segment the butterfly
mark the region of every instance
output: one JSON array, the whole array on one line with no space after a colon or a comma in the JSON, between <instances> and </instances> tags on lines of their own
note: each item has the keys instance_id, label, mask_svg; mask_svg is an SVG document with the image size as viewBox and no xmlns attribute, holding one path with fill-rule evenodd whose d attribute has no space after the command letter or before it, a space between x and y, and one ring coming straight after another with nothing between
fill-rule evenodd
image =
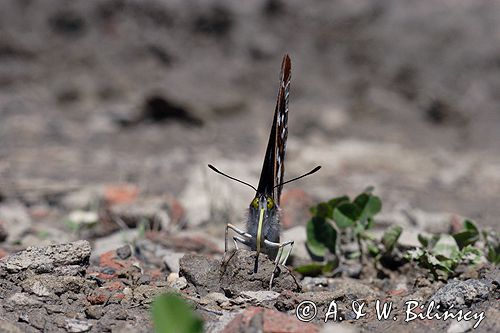
<instances>
[{"instance_id":1,"label":"butterfly","mask_svg":"<svg viewBox=\"0 0 500 333\"><path fill-rule=\"evenodd\" d=\"M275 273L279 263L285 264L293 248L294 241L287 241L280 243L280 201L283 185L317 172L321 167L317 167L303 175L284 182L286 144L288 133L288 109L291 75L291 61L289 56L285 55L282 61L277 100L270 134L265 154L259 182L257 187L221 172L212 165L208 165L213 171L250 187L256 191L255 196L249 206L246 232L229 223L226 227L225 240L225 253L227 253L228 230L233 230L236 234L233 238L236 248L238 248L237 242L249 246L256 254L254 272L258 270L258 260L260 253L266 253L270 259L275 261L275 267L269 285L271 290ZM291 246L283 261L281 260L285 246Z\"/></svg>"}]
</instances>

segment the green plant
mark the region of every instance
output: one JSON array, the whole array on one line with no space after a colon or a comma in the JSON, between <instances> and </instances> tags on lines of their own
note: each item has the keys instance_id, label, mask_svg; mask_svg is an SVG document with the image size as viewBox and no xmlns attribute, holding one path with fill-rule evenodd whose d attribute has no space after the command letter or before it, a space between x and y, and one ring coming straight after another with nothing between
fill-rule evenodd
<instances>
[{"instance_id":1,"label":"green plant","mask_svg":"<svg viewBox=\"0 0 500 333\"><path fill-rule=\"evenodd\" d=\"M380 212L382 205L380 198L372 194L373 188L370 187L356 197L352 200L347 196L341 196L319 204L311 208L312 217L308 222L306 227L307 237L306 245L313 259L324 262L322 263L317 262L298 267L297 271L303 274L312 275L326 274L334 269L338 266L339 258L344 254L351 258L362 258L363 253L364 243L369 247L374 238L366 232L373 227L375 215ZM342 249L342 245L354 240L357 242L358 250L349 252Z\"/></svg>"},{"instance_id":2,"label":"green plant","mask_svg":"<svg viewBox=\"0 0 500 333\"><path fill-rule=\"evenodd\" d=\"M480 236L479 231L475 225L472 221L466 219L464 222L464 229L452 235L456 242L459 248L462 249L469 245L473 245L479 240Z\"/></svg>"},{"instance_id":3,"label":"green plant","mask_svg":"<svg viewBox=\"0 0 500 333\"><path fill-rule=\"evenodd\" d=\"M482 231L482 235L484 240L485 245L486 259L492 263L496 265L500 265L500 237L499 233L491 230L489 231Z\"/></svg>"},{"instance_id":4,"label":"green plant","mask_svg":"<svg viewBox=\"0 0 500 333\"><path fill-rule=\"evenodd\" d=\"M368 249L368 254L374 258L374 264L377 269L381 268L379 264L385 265L392 263L399 265L408 261L415 261L421 267L430 271L435 279L445 280L456 274L456 268L460 265L474 265L486 259L496 265L500 264L500 236L497 232L489 231L480 231L473 221L465 219L461 230L451 235L441 234L426 236L419 234L418 238L422 246L403 252L401 247L395 248L402 231L402 227L396 225L387 229L380 240L374 238L368 231L373 227L375 215L379 213L382 207L381 199L373 194L373 188L369 188L352 200L347 196L341 196L319 204L311 208L312 217L308 222L306 227L307 237L306 245L314 262L295 268L298 272L304 275L326 275L332 272L344 258L351 259L355 258L364 259L364 249ZM357 250L350 246L353 242L357 243Z\"/></svg>"},{"instance_id":5,"label":"green plant","mask_svg":"<svg viewBox=\"0 0 500 333\"><path fill-rule=\"evenodd\" d=\"M50 237L50 233L49 232L45 230L42 230L37 232L37 237L43 240L48 239Z\"/></svg>"},{"instance_id":6,"label":"green plant","mask_svg":"<svg viewBox=\"0 0 500 333\"><path fill-rule=\"evenodd\" d=\"M203 330L203 322L199 317L195 315L191 307L179 295L172 293L159 295L152 304L152 316L155 333L201 333Z\"/></svg>"},{"instance_id":7,"label":"green plant","mask_svg":"<svg viewBox=\"0 0 500 333\"><path fill-rule=\"evenodd\" d=\"M385 231L380 242L379 242L372 238L366 240L368 250L371 256L375 258L375 263L379 262L382 256L386 256L391 254L394 249L401 234L403 230L402 226L397 225L393 225Z\"/></svg>"},{"instance_id":8,"label":"green plant","mask_svg":"<svg viewBox=\"0 0 500 333\"><path fill-rule=\"evenodd\" d=\"M70 231L74 233L77 233L82 230L94 227L99 221L99 217L97 211L91 211L75 210L68 215L63 221L63 222Z\"/></svg>"},{"instance_id":9,"label":"green plant","mask_svg":"<svg viewBox=\"0 0 500 333\"><path fill-rule=\"evenodd\" d=\"M457 267L461 264L468 264L474 265L480 262L485 258L493 263L498 264L500 260L500 249L498 241L498 234L490 231L490 233L483 231L483 241L482 245L476 245L480 240L481 234L474 222L466 219L463 225L463 229L458 232L451 235L433 235L429 237L418 235L419 242L422 244L422 247L410 250L406 254L407 259L416 261L420 267L424 268L429 270L435 279L447 280L450 276L454 275ZM484 246L484 251L480 248ZM486 252L486 257L483 253Z\"/></svg>"},{"instance_id":10,"label":"green plant","mask_svg":"<svg viewBox=\"0 0 500 333\"><path fill-rule=\"evenodd\" d=\"M471 245L466 245L460 249L454 237L449 235L444 234L439 236L434 235L431 239L421 236L418 238L423 246L412 250L408 250L405 256L408 260L412 260L417 262L419 266L430 271L434 279L439 280L446 280L454 274L455 270L459 264L477 264L481 259L482 254L481 250Z\"/></svg>"}]
</instances>

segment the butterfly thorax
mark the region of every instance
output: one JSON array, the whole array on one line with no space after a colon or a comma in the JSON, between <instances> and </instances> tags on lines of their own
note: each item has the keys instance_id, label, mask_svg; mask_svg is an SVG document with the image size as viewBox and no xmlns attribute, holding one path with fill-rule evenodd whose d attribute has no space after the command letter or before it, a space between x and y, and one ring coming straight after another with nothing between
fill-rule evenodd
<instances>
[{"instance_id":1,"label":"butterfly thorax","mask_svg":"<svg viewBox=\"0 0 500 333\"><path fill-rule=\"evenodd\" d=\"M276 203L270 195L261 194L257 194L250 204L248 216L247 227L248 233L252 235L251 249L256 250L257 246L257 241L260 236L262 251L271 256L275 253L268 252L263 241L265 239L272 242L278 243L280 231L279 222L279 212L280 210Z\"/></svg>"}]
</instances>

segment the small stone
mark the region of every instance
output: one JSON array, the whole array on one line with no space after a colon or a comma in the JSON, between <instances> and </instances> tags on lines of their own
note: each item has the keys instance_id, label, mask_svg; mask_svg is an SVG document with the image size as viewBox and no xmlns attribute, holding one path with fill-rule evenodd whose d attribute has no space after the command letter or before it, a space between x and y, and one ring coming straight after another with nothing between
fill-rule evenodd
<instances>
[{"instance_id":1,"label":"small stone","mask_svg":"<svg viewBox=\"0 0 500 333\"><path fill-rule=\"evenodd\" d=\"M468 331L473 327L474 323L473 321L468 321L462 320L464 321L453 321L450 325L447 331L447 333L463 333Z\"/></svg>"},{"instance_id":2,"label":"small stone","mask_svg":"<svg viewBox=\"0 0 500 333\"><path fill-rule=\"evenodd\" d=\"M85 332L89 331L92 327L93 326L90 322L82 320L74 319L68 319L67 318L65 327L68 332L76 333Z\"/></svg>"},{"instance_id":3,"label":"small stone","mask_svg":"<svg viewBox=\"0 0 500 333\"><path fill-rule=\"evenodd\" d=\"M68 292L78 293L95 285L84 278L72 276L62 276L62 277L46 274L35 275L28 278L20 284L24 290L33 293L38 296L62 295L65 294L69 296Z\"/></svg>"},{"instance_id":4,"label":"small stone","mask_svg":"<svg viewBox=\"0 0 500 333\"><path fill-rule=\"evenodd\" d=\"M8 297L7 303L10 304L15 305L19 307L30 306L35 306L41 304L41 302L34 298L33 298L27 294L23 293L14 293L9 299Z\"/></svg>"},{"instance_id":5,"label":"small stone","mask_svg":"<svg viewBox=\"0 0 500 333\"><path fill-rule=\"evenodd\" d=\"M40 297L47 296L51 295L51 293L41 282L37 281L35 281L31 288L32 293Z\"/></svg>"},{"instance_id":6,"label":"small stone","mask_svg":"<svg viewBox=\"0 0 500 333\"><path fill-rule=\"evenodd\" d=\"M125 295L123 293L119 292L111 295L107 303L110 304L120 304L121 302L125 297Z\"/></svg>"},{"instance_id":7,"label":"small stone","mask_svg":"<svg viewBox=\"0 0 500 333\"><path fill-rule=\"evenodd\" d=\"M95 290L92 294L87 297L88 302L93 305L102 304L106 303L110 297L110 292L107 290L103 289L99 289Z\"/></svg>"},{"instance_id":8,"label":"small stone","mask_svg":"<svg viewBox=\"0 0 500 333\"><path fill-rule=\"evenodd\" d=\"M99 319L101 318L103 314L103 310L101 306L88 306L85 310L86 317L90 319Z\"/></svg>"},{"instance_id":9,"label":"small stone","mask_svg":"<svg viewBox=\"0 0 500 333\"><path fill-rule=\"evenodd\" d=\"M129 287L125 287L123 290L123 294L127 296L128 295L129 295L133 294L133 290Z\"/></svg>"},{"instance_id":10,"label":"small stone","mask_svg":"<svg viewBox=\"0 0 500 333\"><path fill-rule=\"evenodd\" d=\"M128 316L128 314L126 310L124 309L118 309L115 313L115 319L120 320L126 320Z\"/></svg>"},{"instance_id":11,"label":"small stone","mask_svg":"<svg viewBox=\"0 0 500 333\"><path fill-rule=\"evenodd\" d=\"M159 288L154 286L146 285L141 285L134 289L133 296L134 303L135 302L140 302L138 303L148 304L152 302L158 295L171 291L170 289L166 288Z\"/></svg>"},{"instance_id":12,"label":"small stone","mask_svg":"<svg viewBox=\"0 0 500 333\"><path fill-rule=\"evenodd\" d=\"M85 273L86 268L84 266L76 265L68 265L67 266L55 267L53 272L57 275L62 276L83 276Z\"/></svg>"},{"instance_id":13,"label":"small stone","mask_svg":"<svg viewBox=\"0 0 500 333\"><path fill-rule=\"evenodd\" d=\"M187 286L187 282L185 278L184 277L180 277L173 285L172 283L172 288L178 290L182 290L186 288Z\"/></svg>"},{"instance_id":14,"label":"small stone","mask_svg":"<svg viewBox=\"0 0 500 333\"><path fill-rule=\"evenodd\" d=\"M49 304L45 304L44 306L46 310L49 315L65 313L67 312L67 307L62 305Z\"/></svg>"},{"instance_id":15,"label":"small stone","mask_svg":"<svg viewBox=\"0 0 500 333\"><path fill-rule=\"evenodd\" d=\"M114 275L116 272L116 270L110 267L105 267L101 269L101 271L103 274L110 275Z\"/></svg>"},{"instance_id":16,"label":"small stone","mask_svg":"<svg viewBox=\"0 0 500 333\"><path fill-rule=\"evenodd\" d=\"M67 220L72 224L78 227L78 228L82 228L85 226L90 226L95 225L99 221L99 217L97 212L91 211L86 211L78 210L72 212L67 216Z\"/></svg>"},{"instance_id":17,"label":"small stone","mask_svg":"<svg viewBox=\"0 0 500 333\"><path fill-rule=\"evenodd\" d=\"M179 261L184 255L184 253L169 251L170 252L163 257L163 261L165 264L168 270L173 273L179 273L180 267Z\"/></svg>"},{"instance_id":18,"label":"small stone","mask_svg":"<svg viewBox=\"0 0 500 333\"><path fill-rule=\"evenodd\" d=\"M151 277L148 275L142 275L138 280L137 284L138 283L140 285L149 285L151 282Z\"/></svg>"},{"instance_id":19,"label":"small stone","mask_svg":"<svg viewBox=\"0 0 500 333\"><path fill-rule=\"evenodd\" d=\"M222 268L217 267L220 275L220 287L226 292L233 294L237 294L243 291L250 291L269 290L269 285L272 274L275 268L275 264L264 253L259 256L257 272L254 272L256 253L252 251L242 250L237 250ZM278 292L282 292L283 290L300 291L301 287L294 277L286 267L279 266L275 274L271 290Z\"/></svg>"},{"instance_id":20,"label":"small stone","mask_svg":"<svg viewBox=\"0 0 500 333\"><path fill-rule=\"evenodd\" d=\"M0 319L0 332L5 333L23 333L23 331L14 324L9 322L5 320Z\"/></svg>"},{"instance_id":21,"label":"small stone","mask_svg":"<svg viewBox=\"0 0 500 333\"><path fill-rule=\"evenodd\" d=\"M11 273L16 273L27 269L31 269L37 272L48 272L53 271L55 267L74 265L88 266L91 250L89 242L84 240L74 242L64 244L52 245L45 247L30 247L25 250L7 257L0 262L0 267Z\"/></svg>"},{"instance_id":22,"label":"small stone","mask_svg":"<svg viewBox=\"0 0 500 333\"><path fill-rule=\"evenodd\" d=\"M188 284L186 278L182 277L179 277L178 274L174 273L172 273L168 276L167 281L167 286L168 286L173 289L178 290L182 290L186 288Z\"/></svg>"},{"instance_id":23,"label":"small stone","mask_svg":"<svg viewBox=\"0 0 500 333\"><path fill-rule=\"evenodd\" d=\"M129 258L132 254L132 253L130 245L124 245L116 250L116 252L119 258L123 260Z\"/></svg>"},{"instance_id":24,"label":"small stone","mask_svg":"<svg viewBox=\"0 0 500 333\"><path fill-rule=\"evenodd\" d=\"M118 281L111 281L105 284L103 287L104 288L112 292L121 291L123 290L125 286L124 285L122 282L117 280Z\"/></svg>"},{"instance_id":25,"label":"small stone","mask_svg":"<svg viewBox=\"0 0 500 333\"><path fill-rule=\"evenodd\" d=\"M253 307L249 307L242 313L237 316L224 328L223 333L240 332L247 332L260 331L273 333L276 332L305 333L319 333L319 327L311 323L304 323L291 316L287 315L276 310ZM253 330L253 328L258 328L258 330Z\"/></svg>"},{"instance_id":26,"label":"small stone","mask_svg":"<svg viewBox=\"0 0 500 333\"><path fill-rule=\"evenodd\" d=\"M449 309L452 305L456 308L462 308L476 302L487 299L490 293L488 285L478 280L471 280L464 281L451 281L437 291L428 301L433 301L438 305L445 309Z\"/></svg>"},{"instance_id":27,"label":"small stone","mask_svg":"<svg viewBox=\"0 0 500 333\"><path fill-rule=\"evenodd\" d=\"M205 296L200 299L200 304L207 305L213 303L217 304L218 305L225 303L229 301L229 298L224 295L223 293L215 292L211 292Z\"/></svg>"},{"instance_id":28,"label":"small stone","mask_svg":"<svg viewBox=\"0 0 500 333\"><path fill-rule=\"evenodd\" d=\"M18 319L21 322L25 322L29 324L31 326L40 330L44 328L46 324L46 321L47 315L44 310L40 311L31 311L27 310L29 311L21 312Z\"/></svg>"},{"instance_id":29,"label":"small stone","mask_svg":"<svg viewBox=\"0 0 500 333\"><path fill-rule=\"evenodd\" d=\"M186 254L179 260L180 268L179 275L185 277L186 281L194 286L199 294L203 296L212 291L220 292L220 285L219 281L220 273L220 261L216 259L213 259L203 255L191 254Z\"/></svg>"}]
</instances>

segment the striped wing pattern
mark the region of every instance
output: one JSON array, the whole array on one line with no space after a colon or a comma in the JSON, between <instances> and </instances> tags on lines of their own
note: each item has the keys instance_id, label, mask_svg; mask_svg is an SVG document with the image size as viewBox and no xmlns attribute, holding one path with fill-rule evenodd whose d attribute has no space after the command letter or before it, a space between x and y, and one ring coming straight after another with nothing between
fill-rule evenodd
<instances>
[{"instance_id":1,"label":"striped wing pattern","mask_svg":"<svg viewBox=\"0 0 500 333\"><path fill-rule=\"evenodd\" d=\"M271 196L276 202L279 205L282 186L276 186L283 182L284 172L285 170L284 165L286 142L288 131L287 125L288 115L288 107L289 93L291 74L291 62L289 56L285 55L283 59L276 106L271 130L258 186L257 193Z\"/></svg>"},{"instance_id":2,"label":"striped wing pattern","mask_svg":"<svg viewBox=\"0 0 500 333\"><path fill-rule=\"evenodd\" d=\"M289 94L291 78L291 62L289 56L285 55L283 59L281 70L277 102L275 112L276 126L275 169L275 184L281 184L284 180L284 173L285 169L284 164L285 158L286 144L288 133L287 120L288 122L288 110ZM279 206L282 186L278 186L274 194L274 196Z\"/></svg>"}]
</instances>

